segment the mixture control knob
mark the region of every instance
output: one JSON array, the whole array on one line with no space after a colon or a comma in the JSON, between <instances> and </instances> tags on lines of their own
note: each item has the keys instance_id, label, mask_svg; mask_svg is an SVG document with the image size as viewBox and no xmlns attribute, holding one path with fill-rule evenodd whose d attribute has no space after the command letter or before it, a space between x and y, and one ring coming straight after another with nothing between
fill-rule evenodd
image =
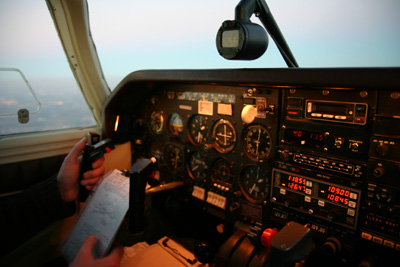
<instances>
[{"instance_id":1,"label":"mixture control knob","mask_svg":"<svg viewBox=\"0 0 400 267\"><path fill-rule=\"evenodd\" d=\"M274 236L278 233L275 229L268 228L264 230L261 236L261 244L266 247L269 248L271 248L271 243Z\"/></svg>"}]
</instances>

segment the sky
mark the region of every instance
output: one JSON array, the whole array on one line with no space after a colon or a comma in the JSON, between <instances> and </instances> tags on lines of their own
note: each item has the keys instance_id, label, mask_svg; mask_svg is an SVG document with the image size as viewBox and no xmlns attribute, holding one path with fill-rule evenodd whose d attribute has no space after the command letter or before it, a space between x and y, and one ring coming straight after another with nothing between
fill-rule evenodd
<instances>
[{"instance_id":1,"label":"sky","mask_svg":"<svg viewBox=\"0 0 400 267\"><path fill-rule=\"evenodd\" d=\"M234 19L234 11L238 1L228 0L193 1L183 0L157 1L143 1L121 0L111 2L106 0L89 1L90 19L93 37L102 61L104 70L111 77L139 69L192 68L256 68L287 67L271 38L266 54L254 61L228 61L219 56L215 44L216 34L223 21ZM400 31L398 27L400 23L400 0L339 0L331 1L309 0L268 0L268 4L272 13L301 67L400 66ZM253 17L252 22L259 23L259 19Z\"/></svg>"},{"instance_id":2,"label":"sky","mask_svg":"<svg viewBox=\"0 0 400 267\"><path fill-rule=\"evenodd\" d=\"M127 0L88 0L91 31L105 75L111 89L125 76L131 72L142 69L211 68L256 68L287 67L271 38L268 49L262 57L254 61L228 61L219 56L215 44L216 33L224 20L234 19L234 11L238 0L204 0L200 1L180 0L157 0L149 1ZM339 0L331 1L309 0L268 0L268 5L295 56L300 67L400 66L400 31L398 27L400 23L400 0ZM51 72L55 77L68 75L70 71L58 39L56 37L54 27L43 27L43 25L53 25L44 0L0 0L0 35L7 40L0 42L0 67L17 67L24 61L23 66L29 77L46 75ZM25 34L16 34L17 30L24 30ZM252 21L259 24L258 19L253 16ZM55 63L55 57L60 57L59 63Z\"/></svg>"},{"instance_id":3,"label":"sky","mask_svg":"<svg viewBox=\"0 0 400 267\"><path fill-rule=\"evenodd\" d=\"M215 42L217 32L223 21L234 19L234 13L238 0L155 0L149 1L127 0L88 0L89 16L92 37L95 43L106 81L112 91L126 75L132 72L145 69L205 69L228 68L283 68L287 67L271 38L266 53L255 61L236 61L226 60L218 54ZM267 2L300 67L349 67L372 66L400 66L400 15L400 0L335 0L331 1L311 0L268 0ZM66 118L75 111L73 105L66 99L73 99L72 103L85 107L85 102L71 71L47 7L45 0L0 0L0 68L19 68L23 73L42 103L42 111L33 117L28 126L34 126L34 118L38 121L38 126L43 128L39 123L41 117L55 114L54 108L58 109L61 117ZM30 93L27 86L23 87L27 95L16 100L8 86L0 86L0 112L17 112L18 108L31 106L33 111L37 105ZM0 84L7 84L7 75L0 75ZM76 116L84 119L91 114L87 108L84 114ZM23 125L18 125L17 131L31 131ZM18 120L0 116L0 125L4 125L3 120ZM252 23L260 23L257 17L252 16ZM64 123L60 127L70 127L70 122ZM86 122L76 121L79 125ZM55 117L54 122L61 121Z\"/></svg>"}]
</instances>

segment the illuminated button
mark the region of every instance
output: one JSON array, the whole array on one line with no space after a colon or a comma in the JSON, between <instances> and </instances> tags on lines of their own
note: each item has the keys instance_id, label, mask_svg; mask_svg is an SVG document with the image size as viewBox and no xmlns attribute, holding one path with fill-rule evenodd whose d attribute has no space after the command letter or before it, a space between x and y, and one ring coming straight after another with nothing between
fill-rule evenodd
<instances>
[{"instance_id":1,"label":"illuminated button","mask_svg":"<svg viewBox=\"0 0 400 267\"><path fill-rule=\"evenodd\" d=\"M280 194L285 195L286 195L286 190L284 189L280 189Z\"/></svg>"},{"instance_id":2,"label":"illuminated button","mask_svg":"<svg viewBox=\"0 0 400 267\"><path fill-rule=\"evenodd\" d=\"M352 208L356 208L356 202L352 201L349 201L349 207Z\"/></svg>"},{"instance_id":3,"label":"illuminated button","mask_svg":"<svg viewBox=\"0 0 400 267\"><path fill-rule=\"evenodd\" d=\"M330 119L334 118L334 115L330 114L323 114L324 119L325 118L329 118Z\"/></svg>"},{"instance_id":4,"label":"illuminated button","mask_svg":"<svg viewBox=\"0 0 400 267\"><path fill-rule=\"evenodd\" d=\"M302 116L302 112L301 110L293 109L287 109L287 116L293 118L301 118Z\"/></svg>"},{"instance_id":5,"label":"illuminated button","mask_svg":"<svg viewBox=\"0 0 400 267\"><path fill-rule=\"evenodd\" d=\"M362 238L370 241L372 240L372 235L364 232L362 232L361 235Z\"/></svg>"},{"instance_id":6,"label":"illuminated button","mask_svg":"<svg viewBox=\"0 0 400 267\"><path fill-rule=\"evenodd\" d=\"M364 123L365 121L365 117L354 117L354 121L358 123Z\"/></svg>"},{"instance_id":7,"label":"illuminated button","mask_svg":"<svg viewBox=\"0 0 400 267\"><path fill-rule=\"evenodd\" d=\"M335 119L341 120L345 120L348 118L345 116L341 116L337 115L336 114Z\"/></svg>"},{"instance_id":8,"label":"illuminated button","mask_svg":"<svg viewBox=\"0 0 400 267\"><path fill-rule=\"evenodd\" d=\"M324 207L325 205L325 201L319 200L318 201L318 206Z\"/></svg>"},{"instance_id":9,"label":"illuminated button","mask_svg":"<svg viewBox=\"0 0 400 267\"><path fill-rule=\"evenodd\" d=\"M307 195L311 195L312 194L312 190L308 188L306 188L305 192Z\"/></svg>"},{"instance_id":10,"label":"illuminated button","mask_svg":"<svg viewBox=\"0 0 400 267\"><path fill-rule=\"evenodd\" d=\"M394 248L395 246L394 242L386 240L384 240L383 243L383 245L391 248Z\"/></svg>"},{"instance_id":11,"label":"illuminated button","mask_svg":"<svg viewBox=\"0 0 400 267\"><path fill-rule=\"evenodd\" d=\"M322 117L322 114L320 113L311 113L311 116L314 117Z\"/></svg>"},{"instance_id":12,"label":"illuminated button","mask_svg":"<svg viewBox=\"0 0 400 267\"><path fill-rule=\"evenodd\" d=\"M358 197L359 196L355 193L350 193L350 198L356 200Z\"/></svg>"},{"instance_id":13,"label":"illuminated button","mask_svg":"<svg viewBox=\"0 0 400 267\"><path fill-rule=\"evenodd\" d=\"M312 187L313 184L312 181L306 181L306 187Z\"/></svg>"},{"instance_id":14,"label":"illuminated button","mask_svg":"<svg viewBox=\"0 0 400 267\"><path fill-rule=\"evenodd\" d=\"M199 199L204 201L205 199L205 189L202 188L197 186L194 186L193 189L192 196Z\"/></svg>"},{"instance_id":15,"label":"illuminated button","mask_svg":"<svg viewBox=\"0 0 400 267\"><path fill-rule=\"evenodd\" d=\"M307 105L307 112L310 113L312 112L312 104L310 101Z\"/></svg>"},{"instance_id":16,"label":"illuminated button","mask_svg":"<svg viewBox=\"0 0 400 267\"><path fill-rule=\"evenodd\" d=\"M379 237L375 236L372 237L372 242L379 244L382 244L383 243L383 239Z\"/></svg>"},{"instance_id":17,"label":"illuminated button","mask_svg":"<svg viewBox=\"0 0 400 267\"><path fill-rule=\"evenodd\" d=\"M347 215L354 217L355 215L355 210L351 209L348 209L347 211Z\"/></svg>"},{"instance_id":18,"label":"illuminated button","mask_svg":"<svg viewBox=\"0 0 400 267\"><path fill-rule=\"evenodd\" d=\"M307 196L305 196L304 201L310 203L311 201L311 197ZM307 191L307 190L306 189L306 191Z\"/></svg>"}]
</instances>

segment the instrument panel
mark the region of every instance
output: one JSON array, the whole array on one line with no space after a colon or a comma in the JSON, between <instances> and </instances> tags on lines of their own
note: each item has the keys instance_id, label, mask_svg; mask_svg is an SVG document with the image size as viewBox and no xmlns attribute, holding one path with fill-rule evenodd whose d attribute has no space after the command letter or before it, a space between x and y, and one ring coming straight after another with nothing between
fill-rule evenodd
<instances>
[{"instance_id":1,"label":"instrument panel","mask_svg":"<svg viewBox=\"0 0 400 267\"><path fill-rule=\"evenodd\" d=\"M318 253L333 258L332 265L362 259L366 251L391 256L400 251L399 225L400 221L400 162L399 158L400 140L400 85L397 79L400 69L395 69L250 70L162 71L146 71L131 74L119 85L105 105L105 135L112 138L115 143L131 142L133 160L142 157L157 157L159 172L157 178L160 183L184 180L187 189L182 197L195 209L199 208L218 218L229 226L239 221L249 224L260 223L269 227L282 228L288 221L295 221L311 228Z\"/></svg>"},{"instance_id":2,"label":"instrument panel","mask_svg":"<svg viewBox=\"0 0 400 267\"><path fill-rule=\"evenodd\" d=\"M192 194L203 201L213 203L214 199L207 199L206 195L198 194L197 191L214 192L211 198L219 198L221 203L216 204L218 209L222 205L227 211L235 201L229 196L233 193L243 195L249 202L260 203L267 200L269 191L269 180L273 159L273 151L277 141L278 115L274 110L279 104L279 90L260 87L256 88L235 86L178 85L167 86L153 93L137 120L143 121L144 131L146 135L146 141L145 156L150 157L155 156L158 160L162 175L182 180L190 179L192 184L196 186L196 192ZM246 116L242 111L245 106L250 106L258 110L251 123L243 122L242 116Z\"/></svg>"}]
</instances>

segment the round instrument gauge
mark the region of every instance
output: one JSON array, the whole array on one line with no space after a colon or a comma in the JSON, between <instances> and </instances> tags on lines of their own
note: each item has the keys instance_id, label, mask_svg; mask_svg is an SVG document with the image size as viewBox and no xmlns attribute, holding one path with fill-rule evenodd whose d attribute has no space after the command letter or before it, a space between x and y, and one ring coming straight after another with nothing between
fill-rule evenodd
<instances>
[{"instance_id":1,"label":"round instrument gauge","mask_svg":"<svg viewBox=\"0 0 400 267\"><path fill-rule=\"evenodd\" d=\"M203 116L199 115L194 115L190 120L188 124L188 135L189 139L193 144L197 145L201 145L205 143L207 138L208 127L207 127L205 118Z\"/></svg>"},{"instance_id":2,"label":"round instrument gauge","mask_svg":"<svg viewBox=\"0 0 400 267\"><path fill-rule=\"evenodd\" d=\"M184 159L183 150L181 147L171 144L167 144L164 149L164 159L168 169L174 173L179 173L183 171L184 169Z\"/></svg>"},{"instance_id":3,"label":"round instrument gauge","mask_svg":"<svg viewBox=\"0 0 400 267\"><path fill-rule=\"evenodd\" d=\"M261 162L265 161L268 157L271 151L271 138L270 134L267 129L263 126L258 124L254 124L247 127L243 132L243 145L244 151L249 158L255 161L259 161Z\"/></svg>"},{"instance_id":4,"label":"round instrument gauge","mask_svg":"<svg viewBox=\"0 0 400 267\"><path fill-rule=\"evenodd\" d=\"M222 158L218 158L214 163L212 169L213 178L218 181L221 181L227 183L232 184L234 180L234 173L232 167L233 167L231 163L227 160Z\"/></svg>"},{"instance_id":5,"label":"round instrument gauge","mask_svg":"<svg viewBox=\"0 0 400 267\"><path fill-rule=\"evenodd\" d=\"M268 170L255 165L249 165L243 169L240 175L239 182L241 188L247 199L253 202L262 202L267 198L269 190L269 185Z\"/></svg>"},{"instance_id":6,"label":"round instrument gauge","mask_svg":"<svg viewBox=\"0 0 400 267\"><path fill-rule=\"evenodd\" d=\"M208 171L208 165L207 165L205 157L199 152L194 152L190 157L188 168L190 177L191 177L195 180L201 181L205 179L206 179Z\"/></svg>"},{"instance_id":7,"label":"round instrument gauge","mask_svg":"<svg viewBox=\"0 0 400 267\"><path fill-rule=\"evenodd\" d=\"M174 135L179 135L183 130L183 122L181 116L177 113L172 113L169 118L168 123L168 128L170 132Z\"/></svg>"},{"instance_id":8,"label":"round instrument gauge","mask_svg":"<svg viewBox=\"0 0 400 267\"><path fill-rule=\"evenodd\" d=\"M227 153L231 152L234 148L236 144L237 136L235 128L231 122L227 120L221 119L214 124L211 137L212 137L212 144L213 146L218 152L223 153Z\"/></svg>"},{"instance_id":9,"label":"round instrument gauge","mask_svg":"<svg viewBox=\"0 0 400 267\"><path fill-rule=\"evenodd\" d=\"M155 134L158 135L162 134L164 122L164 118L161 111L153 111L150 116L150 120L149 122L151 131Z\"/></svg>"}]
</instances>

